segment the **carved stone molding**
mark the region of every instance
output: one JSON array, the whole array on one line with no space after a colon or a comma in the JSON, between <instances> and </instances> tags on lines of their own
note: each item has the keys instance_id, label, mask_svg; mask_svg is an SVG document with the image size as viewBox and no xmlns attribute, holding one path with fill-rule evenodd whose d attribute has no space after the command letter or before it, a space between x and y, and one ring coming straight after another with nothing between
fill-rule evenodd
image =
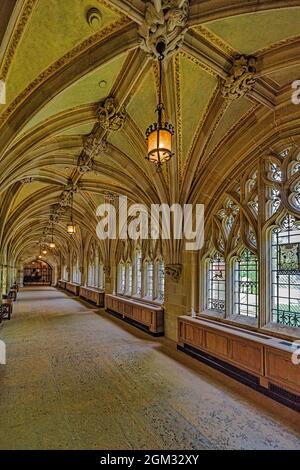
<instances>
[{"instance_id":1,"label":"carved stone molding","mask_svg":"<svg viewBox=\"0 0 300 470\"><path fill-rule=\"evenodd\" d=\"M26 177L22 179L21 182L23 184L28 184L34 181L34 178L32 177Z\"/></svg>"},{"instance_id":2,"label":"carved stone molding","mask_svg":"<svg viewBox=\"0 0 300 470\"><path fill-rule=\"evenodd\" d=\"M233 101L243 96L250 91L251 91L255 83L256 77L256 58L251 56L249 57L243 55L236 57L233 65L229 75L225 81L222 88L222 93L223 97L231 101Z\"/></svg>"},{"instance_id":3,"label":"carved stone molding","mask_svg":"<svg viewBox=\"0 0 300 470\"><path fill-rule=\"evenodd\" d=\"M117 195L109 191L105 191L103 194L104 196L104 200L106 203L110 203L115 201L117 199Z\"/></svg>"},{"instance_id":4,"label":"carved stone molding","mask_svg":"<svg viewBox=\"0 0 300 470\"><path fill-rule=\"evenodd\" d=\"M182 271L182 265L180 264L170 264L165 266L165 274L171 277L173 281L178 282L180 279Z\"/></svg>"},{"instance_id":5,"label":"carved stone molding","mask_svg":"<svg viewBox=\"0 0 300 470\"><path fill-rule=\"evenodd\" d=\"M123 107L117 112L117 105L116 101L113 97L109 97L102 103L100 105L98 109L98 120L101 127L107 131L116 131L121 130L125 122L126 118L126 114L125 107Z\"/></svg>"},{"instance_id":6,"label":"carved stone molding","mask_svg":"<svg viewBox=\"0 0 300 470\"><path fill-rule=\"evenodd\" d=\"M165 55L170 55L176 51L182 45L187 28L189 8L189 0L154 0L146 3L145 17L144 22L139 29L139 35L141 39L140 47L150 55L157 58L159 55L156 49L158 42L164 42L166 46Z\"/></svg>"}]
</instances>

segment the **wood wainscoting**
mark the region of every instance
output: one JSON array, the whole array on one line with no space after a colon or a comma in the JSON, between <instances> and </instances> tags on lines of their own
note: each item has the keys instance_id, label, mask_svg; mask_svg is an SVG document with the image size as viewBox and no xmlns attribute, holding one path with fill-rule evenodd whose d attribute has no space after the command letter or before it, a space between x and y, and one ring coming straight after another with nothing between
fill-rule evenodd
<instances>
[{"instance_id":1,"label":"wood wainscoting","mask_svg":"<svg viewBox=\"0 0 300 470\"><path fill-rule=\"evenodd\" d=\"M131 323L146 331L153 336L160 336L164 334L164 309L159 305L144 302L133 299L115 295L105 295L105 305L106 311L117 315L118 317Z\"/></svg>"},{"instance_id":2,"label":"wood wainscoting","mask_svg":"<svg viewBox=\"0 0 300 470\"><path fill-rule=\"evenodd\" d=\"M84 299L95 304L99 307L104 307L104 301L105 295L103 290L98 289L90 287L87 287L81 286L79 290L79 296Z\"/></svg>"},{"instance_id":3,"label":"wood wainscoting","mask_svg":"<svg viewBox=\"0 0 300 470\"><path fill-rule=\"evenodd\" d=\"M187 316L178 317L178 349L184 351L211 366L291 407L300 411L300 365L294 365L292 361L293 343L266 335L211 321Z\"/></svg>"}]
</instances>

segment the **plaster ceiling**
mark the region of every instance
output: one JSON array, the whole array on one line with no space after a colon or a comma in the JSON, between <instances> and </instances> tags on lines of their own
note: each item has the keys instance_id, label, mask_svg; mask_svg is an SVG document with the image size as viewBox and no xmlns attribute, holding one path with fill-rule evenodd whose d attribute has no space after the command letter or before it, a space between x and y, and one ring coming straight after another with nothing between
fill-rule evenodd
<instances>
[{"instance_id":1,"label":"plaster ceiling","mask_svg":"<svg viewBox=\"0 0 300 470\"><path fill-rule=\"evenodd\" d=\"M243 54L253 54L261 49L265 48L291 37L300 35L300 7L291 9L253 13L214 21L204 24L204 26L218 36L235 50Z\"/></svg>"}]
</instances>

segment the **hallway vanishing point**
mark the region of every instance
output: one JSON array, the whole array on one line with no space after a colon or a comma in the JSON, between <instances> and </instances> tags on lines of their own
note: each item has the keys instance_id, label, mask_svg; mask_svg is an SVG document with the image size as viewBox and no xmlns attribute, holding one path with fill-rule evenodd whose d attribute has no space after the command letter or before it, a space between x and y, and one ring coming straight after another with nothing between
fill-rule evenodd
<instances>
[{"instance_id":1,"label":"hallway vanishing point","mask_svg":"<svg viewBox=\"0 0 300 470\"><path fill-rule=\"evenodd\" d=\"M155 339L93 307L53 288L23 288L15 305L13 319L0 325L0 337L7 344L7 366L0 366L0 449L231 449L300 449L299 428L299 415L283 406L244 387L175 350L175 345L167 339Z\"/></svg>"}]
</instances>

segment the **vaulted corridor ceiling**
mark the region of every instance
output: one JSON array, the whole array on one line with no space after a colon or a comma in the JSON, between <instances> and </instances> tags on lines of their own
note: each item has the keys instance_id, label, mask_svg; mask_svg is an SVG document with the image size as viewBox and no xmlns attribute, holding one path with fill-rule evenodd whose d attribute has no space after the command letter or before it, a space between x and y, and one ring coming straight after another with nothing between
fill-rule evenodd
<instances>
[{"instance_id":1,"label":"vaulted corridor ceiling","mask_svg":"<svg viewBox=\"0 0 300 470\"><path fill-rule=\"evenodd\" d=\"M275 146L280 141L293 141L299 130L300 107L291 104L291 82L300 76L300 0L233 1L221 0L210 1L190 0L187 29L178 50L165 61L165 80L163 92L167 117L176 127L175 157L159 175L146 159L145 129L155 118L158 87L158 62L141 47L141 28L144 23L146 2L139 0L79 0L22 0L0 2L0 79L6 82L7 100L5 105L0 105L0 198L1 208L0 233L2 252L13 259L29 257L37 243L44 237L50 222L54 222L58 251L64 252L67 238L65 227L68 220L66 208L68 191L74 190L74 217L82 232L82 238L95 236L96 208L104 199L123 194L133 201L148 204L162 202L200 202L206 204L208 212L219 193L226 188L232 178L262 152ZM114 97L113 114L125 111L125 120L119 131L100 125L107 97ZM247 81L239 85L239 73L244 74L246 69ZM81 243L78 235L72 241L75 245ZM255 72L251 71L251 59L255 65Z\"/></svg>"}]
</instances>

